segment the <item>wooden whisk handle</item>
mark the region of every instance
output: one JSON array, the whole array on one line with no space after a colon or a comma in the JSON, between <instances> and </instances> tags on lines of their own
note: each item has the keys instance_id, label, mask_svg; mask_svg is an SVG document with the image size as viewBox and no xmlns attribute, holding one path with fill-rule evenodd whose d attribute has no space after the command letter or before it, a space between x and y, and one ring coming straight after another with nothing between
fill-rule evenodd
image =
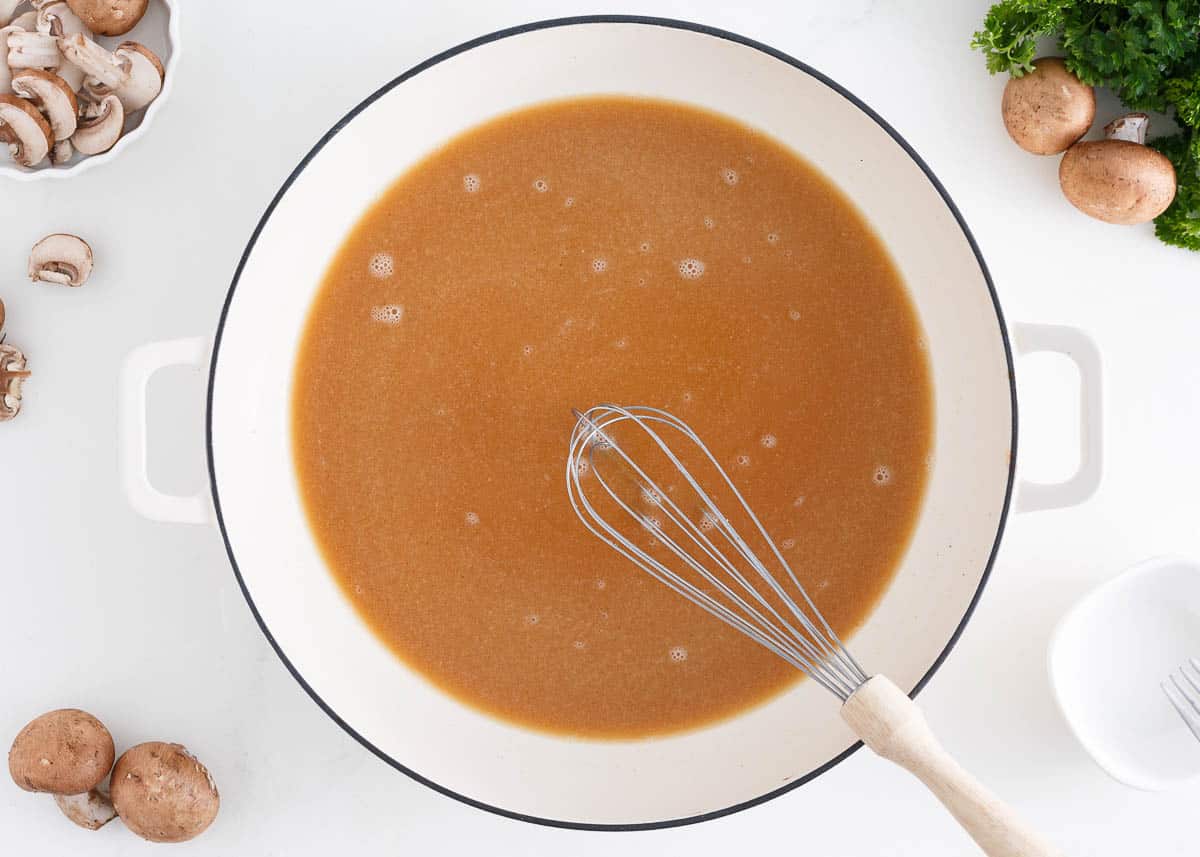
<instances>
[{"instance_id":1,"label":"wooden whisk handle","mask_svg":"<svg viewBox=\"0 0 1200 857\"><path fill-rule=\"evenodd\" d=\"M1001 801L956 762L936 739L918 706L885 676L875 675L857 689L844 704L841 711L843 718L863 742L877 754L901 766L922 781L989 857L1062 857L1062 852L1025 824L1010 807Z\"/></svg>"}]
</instances>

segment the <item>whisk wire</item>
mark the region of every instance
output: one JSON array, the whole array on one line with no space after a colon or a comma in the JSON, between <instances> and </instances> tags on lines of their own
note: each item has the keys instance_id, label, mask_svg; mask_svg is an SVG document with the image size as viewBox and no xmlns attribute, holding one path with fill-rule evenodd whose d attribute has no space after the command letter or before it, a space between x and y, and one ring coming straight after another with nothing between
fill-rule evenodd
<instances>
[{"instance_id":1,"label":"whisk wire","mask_svg":"<svg viewBox=\"0 0 1200 857\"><path fill-rule=\"evenodd\" d=\"M821 614L767 532L710 450L687 424L661 409L604 405L575 413L577 420L571 439L566 486L572 507L588 529L609 546L676 592L792 664L843 700L868 678ZM662 425L679 432L702 453L784 571L800 598L799 602L773 574L687 466L653 426ZM611 435L610 428L629 421L640 428L686 483L697 502L701 523L697 523ZM590 470L606 496L651 539L648 547L661 546L720 595L720 599L663 562L606 519L591 502L580 478ZM632 486L656 514L640 513L630 501ZM707 531L718 532L726 547L716 544ZM616 459L613 473L598 464ZM768 595L786 607L787 618ZM605 457L598 463L597 452ZM766 586L766 594L756 581ZM672 527L686 538L675 535Z\"/></svg>"}]
</instances>

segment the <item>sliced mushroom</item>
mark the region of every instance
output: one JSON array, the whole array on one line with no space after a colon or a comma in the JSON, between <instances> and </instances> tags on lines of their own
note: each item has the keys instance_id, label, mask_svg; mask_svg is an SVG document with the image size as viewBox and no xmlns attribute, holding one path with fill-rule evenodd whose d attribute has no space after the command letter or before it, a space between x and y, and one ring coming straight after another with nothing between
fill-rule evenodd
<instances>
[{"instance_id":1,"label":"sliced mushroom","mask_svg":"<svg viewBox=\"0 0 1200 857\"><path fill-rule=\"evenodd\" d=\"M117 95L107 95L95 106L89 105L84 117L78 121L76 133L70 138L75 150L84 155L95 155L109 150L119 139L123 132L124 124L124 109Z\"/></svg>"},{"instance_id":2,"label":"sliced mushroom","mask_svg":"<svg viewBox=\"0 0 1200 857\"><path fill-rule=\"evenodd\" d=\"M130 60L116 56L81 33L77 33L58 39L58 47L62 54L68 61L82 70L86 77L84 86L89 93L97 97L111 93L125 84L130 76Z\"/></svg>"},{"instance_id":3,"label":"sliced mushroom","mask_svg":"<svg viewBox=\"0 0 1200 857\"><path fill-rule=\"evenodd\" d=\"M51 35L34 31L18 30L9 34L7 43L8 47L8 65L13 70L25 68L56 69L62 61L57 39Z\"/></svg>"},{"instance_id":4,"label":"sliced mushroom","mask_svg":"<svg viewBox=\"0 0 1200 857\"><path fill-rule=\"evenodd\" d=\"M63 0L58 0L41 6L38 11L37 28L39 32L48 33L56 38L62 38L80 33L91 39L91 32L87 30L80 19L74 14ZM57 74L65 80L73 91L79 92L85 76L83 70L70 61L63 61L58 67Z\"/></svg>"},{"instance_id":5,"label":"sliced mushroom","mask_svg":"<svg viewBox=\"0 0 1200 857\"><path fill-rule=\"evenodd\" d=\"M91 33L83 22L70 8L64 0L42 4L37 10L36 29L40 32L50 34L57 38L81 33L91 38Z\"/></svg>"},{"instance_id":6,"label":"sliced mushroom","mask_svg":"<svg viewBox=\"0 0 1200 857\"><path fill-rule=\"evenodd\" d=\"M52 164L59 166L67 164L72 158L74 154L74 150L69 138L55 143L51 150L49 157Z\"/></svg>"},{"instance_id":7,"label":"sliced mushroom","mask_svg":"<svg viewBox=\"0 0 1200 857\"><path fill-rule=\"evenodd\" d=\"M129 80L115 91L123 106L127 115L145 108L158 96L162 89L165 75L165 70L161 61L154 53L140 43L129 41L118 46L114 52L115 56L128 62L130 71Z\"/></svg>"},{"instance_id":8,"label":"sliced mushroom","mask_svg":"<svg viewBox=\"0 0 1200 857\"><path fill-rule=\"evenodd\" d=\"M30 375L24 355L14 346L0 343L0 423L14 418L20 411L22 396L22 385ZM10 765L10 773L13 772L13 755L10 751L9 761Z\"/></svg>"},{"instance_id":9,"label":"sliced mushroom","mask_svg":"<svg viewBox=\"0 0 1200 857\"><path fill-rule=\"evenodd\" d=\"M24 69L13 75L12 88L14 93L33 102L49 122L55 142L68 140L77 128L78 104L75 94L67 83L58 75L37 69Z\"/></svg>"},{"instance_id":10,"label":"sliced mushroom","mask_svg":"<svg viewBox=\"0 0 1200 857\"><path fill-rule=\"evenodd\" d=\"M35 244L29 257L28 274L32 281L58 284L76 287L83 285L90 275L93 267L93 253L87 242L75 235L58 233L44 237Z\"/></svg>"},{"instance_id":11,"label":"sliced mushroom","mask_svg":"<svg viewBox=\"0 0 1200 857\"><path fill-rule=\"evenodd\" d=\"M71 8L94 33L112 37L126 34L136 26L145 13L148 6L148 0L66 0Z\"/></svg>"},{"instance_id":12,"label":"sliced mushroom","mask_svg":"<svg viewBox=\"0 0 1200 857\"><path fill-rule=\"evenodd\" d=\"M0 27L5 27L11 22L17 9L22 4L23 0L0 0Z\"/></svg>"},{"instance_id":13,"label":"sliced mushroom","mask_svg":"<svg viewBox=\"0 0 1200 857\"><path fill-rule=\"evenodd\" d=\"M1130 225L1151 221L1169 207L1176 194L1176 177L1173 165L1165 156L1143 143L1150 119L1145 113L1133 113L1115 120L1105 127L1106 140L1075 143L1064 155L1059 168L1060 186L1068 201L1085 214L1108 223Z\"/></svg>"},{"instance_id":14,"label":"sliced mushroom","mask_svg":"<svg viewBox=\"0 0 1200 857\"><path fill-rule=\"evenodd\" d=\"M0 93L7 93L11 91L11 81L12 71L8 65L7 60L7 44L8 38L11 33L17 32L20 28L13 26L0 27Z\"/></svg>"},{"instance_id":15,"label":"sliced mushroom","mask_svg":"<svg viewBox=\"0 0 1200 857\"><path fill-rule=\"evenodd\" d=\"M99 829L117 816L109 796L97 787L84 793L72 795L55 795L55 802L66 817L79 826L93 831Z\"/></svg>"},{"instance_id":16,"label":"sliced mushroom","mask_svg":"<svg viewBox=\"0 0 1200 857\"><path fill-rule=\"evenodd\" d=\"M0 94L0 142L7 143L13 160L24 167L34 167L46 158L54 141L51 127L38 110L27 100L11 94Z\"/></svg>"}]
</instances>

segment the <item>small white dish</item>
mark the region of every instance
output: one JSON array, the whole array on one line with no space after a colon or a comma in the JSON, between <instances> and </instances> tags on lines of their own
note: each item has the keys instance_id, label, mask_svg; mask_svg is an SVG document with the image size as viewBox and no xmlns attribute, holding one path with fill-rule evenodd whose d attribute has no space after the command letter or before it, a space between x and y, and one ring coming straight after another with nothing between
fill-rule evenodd
<instances>
[{"instance_id":1,"label":"small white dish","mask_svg":"<svg viewBox=\"0 0 1200 857\"><path fill-rule=\"evenodd\" d=\"M1200 776L1200 745L1161 691L1160 683L1190 657L1200 657L1200 564L1180 557L1159 557L1140 563L1089 593L1061 621L1051 639L1048 656L1050 680L1059 707L1076 738L1104 771L1127 786L1150 791L1165 790Z\"/></svg>"},{"instance_id":2,"label":"small white dish","mask_svg":"<svg viewBox=\"0 0 1200 857\"><path fill-rule=\"evenodd\" d=\"M144 135L149 129L158 113L164 106L172 90L181 52L179 10L178 0L152 0L143 18L130 33L119 37L100 37L96 40L110 49L121 41L131 40L140 42L156 53L163 62L165 71L162 91L148 107L127 119L125 132L111 149L98 155L87 157L76 154L68 164L54 167L47 161L35 168L25 168L9 159L6 150L0 150L0 177L24 181L70 178L112 161Z\"/></svg>"}]
</instances>

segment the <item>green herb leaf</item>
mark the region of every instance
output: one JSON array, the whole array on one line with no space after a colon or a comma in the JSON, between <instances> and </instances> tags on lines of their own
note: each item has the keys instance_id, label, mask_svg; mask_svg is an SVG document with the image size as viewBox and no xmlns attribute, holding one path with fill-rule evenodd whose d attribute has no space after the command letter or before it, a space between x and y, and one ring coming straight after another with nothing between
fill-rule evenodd
<instances>
[{"instance_id":1,"label":"green herb leaf","mask_svg":"<svg viewBox=\"0 0 1200 857\"><path fill-rule=\"evenodd\" d=\"M1155 222L1155 234L1165 243L1200 252L1200 132L1189 131L1151 141L1151 145L1167 156L1176 169L1177 189L1174 202Z\"/></svg>"}]
</instances>

